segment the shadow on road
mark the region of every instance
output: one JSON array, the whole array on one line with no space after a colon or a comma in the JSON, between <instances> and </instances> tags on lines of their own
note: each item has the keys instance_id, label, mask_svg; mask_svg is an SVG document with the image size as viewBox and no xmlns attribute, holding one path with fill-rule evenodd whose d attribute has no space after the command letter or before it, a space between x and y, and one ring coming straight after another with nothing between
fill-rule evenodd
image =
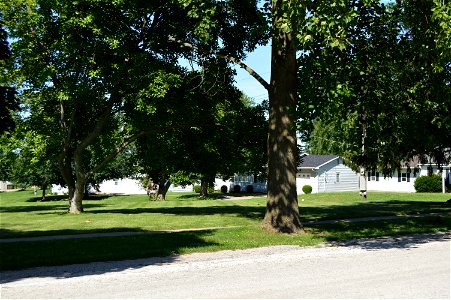
<instances>
[{"instance_id":1,"label":"shadow on road","mask_svg":"<svg viewBox=\"0 0 451 300\"><path fill-rule=\"evenodd\" d=\"M424 244L431 242L438 241L446 241L451 242L451 233L447 232L442 233L418 234L411 235L392 237L388 237L369 239L361 239L344 241L336 242L328 242L325 244L329 246L348 247L352 247L364 249L369 250L376 250L387 249L400 248L405 249L414 248L418 248L419 245Z\"/></svg>"},{"instance_id":2,"label":"shadow on road","mask_svg":"<svg viewBox=\"0 0 451 300\"><path fill-rule=\"evenodd\" d=\"M42 278L49 277L58 279L80 277L84 276L97 275L128 270L138 269L150 265L162 265L174 262L178 260L178 255L172 255L174 256L144 258L140 259L117 261L97 262L82 264L76 264L61 266L39 267L16 271L10 271L2 272L0 282L2 284L32 277Z\"/></svg>"}]
</instances>

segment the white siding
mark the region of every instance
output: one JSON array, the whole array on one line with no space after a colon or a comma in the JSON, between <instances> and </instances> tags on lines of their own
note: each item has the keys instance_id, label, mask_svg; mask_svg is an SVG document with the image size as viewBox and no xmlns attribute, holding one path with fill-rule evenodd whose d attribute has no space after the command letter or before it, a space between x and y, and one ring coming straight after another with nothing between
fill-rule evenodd
<instances>
[{"instance_id":1,"label":"white siding","mask_svg":"<svg viewBox=\"0 0 451 300\"><path fill-rule=\"evenodd\" d=\"M367 185L368 191L377 191L400 192L415 192L414 183L416 178L420 176L425 176L429 173L427 169L428 165L422 165L419 174L414 175L412 169L409 180L402 181L402 176L400 182L398 178L398 173L397 171L393 173L392 177L388 177L384 178L384 177L380 172L379 180L369 180ZM433 166L433 173L438 174L438 168L435 166ZM407 173L407 169L401 169L401 173Z\"/></svg>"},{"instance_id":2,"label":"white siding","mask_svg":"<svg viewBox=\"0 0 451 300\"><path fill-rule=\"evenodd\" d=\"M138 180L127 178L123 178L125 179L111 180L103 181L99 186L100 193L111 194L146 194L146 190L141 186ZM53 184L51 187L51 192L59 195L68 194L68 188L62 186ZM94 192L91 188L89 192Z\"/></svg>"},{"instance_id":3,"label":"white siding","mask_svg":"<svg viewBox=\"0 0 451 300\"><path fill-rule=\"evenodd\" d=\"M318 172L318 192L334 192L355 191L359 191L359 181L358 174L350 169L350 168L341 163L341 159L335 160L321 167Z\"/></svg>"},{"instance_id":4,"label":"white siding","mask_svg":"<svg viewBox=\"0 0 451 300\"><path fill-rule=\"evenodd\" d=\"M317 170L302 169L298 172L296 180L298 194L303 194L302 189L303 185L312 185L312 193L332 192L353 191L359 191L359 183L358 174L343 164L341 159L336 159L321 167ZM308 179L306 175L310 176Z\"/></svg>"},{"instance_id":5,"label":"white siding","mask_svg":"<svg viewBox=\"0 0 451 300\"><path fill-rule=\"evenodd\" d=\"M397 174L396 173L396 177L391 177L384 178L383 176L379 178L379 181L368 181L367 186L368 191L372 191L403 192L415 192L415 190L413 186L413 181L409 182L398 182Z\"/></svg>"},{"instance_id":6,"label":"white siding","mask_svg":"<svg viewBox=\"0 0 451 300\"><path fill-rule=\"evenodd\" d=\"M124 178L125 179L111 180L105 181L100 184L99 188L102 193L113 194L146 194L146 190L140 185L139 181L134 179Z\"/></svg>"},{"instance_id":7,"label":"white siding","mask_svg":"<svg viewBox=\"0 0 451 300\"><path fill-rule=\"evenodd\" d=\"M316 177L311 176L310 178L305 178L298 176L302 174L298 173L296 177L296 191L298 195L303 194L302 187L305 185L310 185L312 188L312 194L314 194L318 193L318 182L316 178Z\"/></svg>"},{"instance_id":8,"label":"white siding","mask_svg":"<svg viewBox=\"0 0 451 300\"><path fill-rule=\"evenodd\" d=\"M4 191L17 189L16 188L16 187L14 183L7 181L0 181L0 191Z\"/></svg>"},{"instance_id":9,"label":"white siding","mask_svg":"<svg viewBox=\"0 0 451 300\"><path fill-rule=\"evenodd\" d=\"M174 186L172 183L171 185L168 190L168 191L175 192L192 192L193 190L193 185L179 186Z\"/></svg>"}]
</instances>

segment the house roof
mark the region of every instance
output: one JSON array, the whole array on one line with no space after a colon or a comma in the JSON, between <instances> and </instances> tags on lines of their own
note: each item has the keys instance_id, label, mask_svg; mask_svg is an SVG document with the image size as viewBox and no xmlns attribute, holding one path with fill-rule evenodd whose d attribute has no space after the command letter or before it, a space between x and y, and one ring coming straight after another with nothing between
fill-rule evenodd
<instances>
[{"instance_id":1,"label":"house roof","mask_svg":"<svg viewBox=\"0 0 451 300\"><path fill-rule=\"evenodd\" d=\"M307 168L311 169L314 168L318 168L327 163L338 158L340 158L336 155L307 155L303 157L302 156L300 163L299 168Z\"/></svg>"}]
</instances>

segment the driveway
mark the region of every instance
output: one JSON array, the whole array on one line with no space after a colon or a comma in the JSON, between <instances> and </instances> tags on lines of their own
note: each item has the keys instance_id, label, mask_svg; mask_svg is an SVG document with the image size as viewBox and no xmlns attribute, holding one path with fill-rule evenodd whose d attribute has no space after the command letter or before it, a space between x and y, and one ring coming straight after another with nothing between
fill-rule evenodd
<instances>
[{"instance_id":1,"label":"driveway","mask_svg":"<svg viewBox=\"0 0 451 300\"><path fill-rule=\"evenodd\" d=\"M323 245L319 247L278 246L244 250L194 254L162 258L154 258L116 262L96 263L54 267L35 268L27 270L1 273L1 299L18 298L436 298L450 299L450 255L451 233L442 233L407 236L395 238L370 239Z\"/></svg>"}]
</instances>

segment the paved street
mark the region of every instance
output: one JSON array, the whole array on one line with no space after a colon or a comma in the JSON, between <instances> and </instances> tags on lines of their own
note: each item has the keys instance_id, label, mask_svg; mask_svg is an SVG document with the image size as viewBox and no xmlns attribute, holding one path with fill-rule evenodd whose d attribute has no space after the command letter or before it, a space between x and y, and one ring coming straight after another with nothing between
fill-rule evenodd
<instances>
[{"instance_id":1,"label":"paved street","mask_svg":"<svg viewBox=\"0 0 451 300\"><path fill-rule=\"evenodd\" d=\"M289 246L280 246L238 251L224 251L213 253L187 255L175 257L145 259L129 261L87 264L58 267L37 268L23 271L1 273L1 299L16 298L437 298L450 299L450 255L451 233L443 234L419 235L385 239L354 241L315 248L305 248Z\"/></svg>"}]
</instances>

